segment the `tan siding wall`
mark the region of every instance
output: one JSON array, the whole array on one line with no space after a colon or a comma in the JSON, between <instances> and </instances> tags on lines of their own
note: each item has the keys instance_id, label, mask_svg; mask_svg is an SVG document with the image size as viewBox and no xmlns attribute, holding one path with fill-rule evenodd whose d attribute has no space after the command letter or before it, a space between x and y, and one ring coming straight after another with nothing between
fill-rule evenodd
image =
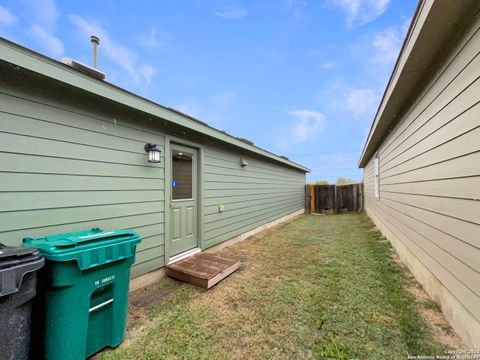
<instances>
[{"instance_id":1,"label":"tan siding wall","mask_svg":"<svg viewBox=\"0 0 480 360\"><path fill-rule=\"evenodd\" d=\"M430 293L441 302L442 308L456 329L470 345L480 346L480 103L480 41L479 20L465 34L444 62L444 66L436 74L400 122L380 147L380 200L374 200L373 157L364 169L365 199L366 210L395 246L398 252Z\"/></svg>"},{"instance_id":2,"label":"tan siding wall","mask_svg":"<svg viewBox=\"0 0 480 360\"><path fill-rule=\"evenodd\" d=\"M206 248L219 243L298 210L304 208L304 197L305 173L258 159L238 154L232 151L218 149L207 146L205 150L203 171L204 177L204 214L205 218L204 233ZM245 168L240 166L240 156L246 159L248 164ZM217 210L220 204L225 205L225 211L221 213Z\"/></svg>"}]
</instances>

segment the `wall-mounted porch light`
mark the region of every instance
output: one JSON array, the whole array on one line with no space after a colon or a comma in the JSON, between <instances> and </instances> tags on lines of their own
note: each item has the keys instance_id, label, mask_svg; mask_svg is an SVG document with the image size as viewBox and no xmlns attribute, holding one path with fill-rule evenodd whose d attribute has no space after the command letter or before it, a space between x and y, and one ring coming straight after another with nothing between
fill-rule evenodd
<instances>
[{"instance_id":1,"label":"wall-mounted porch light","mask_svg":"<svg viewBox=\"0 0 480 360\"><path fill-rule=\"evenodd\" d=\"M145 146L145 150L148 154L148 162L155 163L160 163L161 161L160 157L161 153L161 152L156 146L158 145L147 143Z\"/></svg>"},{"instance_id":2,"label":"wall-mounted porch light","mask_svg":"<svg viewBox=\"0 0 480 360\"><path fill-rule=\"evenodd\" d=\"M243 167L247 166L248 164L245 159L241 158L240 159L240 165Z\"/></svg>"}]
</instances>

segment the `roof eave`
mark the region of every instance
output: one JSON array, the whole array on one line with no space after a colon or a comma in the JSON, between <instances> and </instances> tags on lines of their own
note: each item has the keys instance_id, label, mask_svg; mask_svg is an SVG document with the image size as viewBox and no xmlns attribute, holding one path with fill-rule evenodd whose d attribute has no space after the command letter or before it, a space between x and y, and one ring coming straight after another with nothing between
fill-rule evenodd
<instances>
[{"instance_id":1,"label":"roof eave","mask_svg":"<svg viewBox=\"0 0 480 360\"><path fill-rule=\"evenodd\" d=\"M305 172L310 172L310 169L292 161L284 159L277 155L253 145L248 144L228 134L193 119L178 112L127 91L107 82L92 78L62 63L2 38L0 38L0 59L26 69L96 95L152 115L175 124L185 127L235 146Z\"/></svg>"},{"instance_id":2,"label":"roof eave","mask_svg":"<svg viewBox=\"0 0 480 360\"><path fill-rule=\"evenodd\" d=\"M381 144L383 140L401 119L401 113L405 106L418 89L417 85L430 70L437 54L444 50L445 44L455 33L454 28L462 19L472 6L479 6L472 2L467 1L445 0L438 1L430 0L422 0L418 5L412 21L377 111L359 160L358 167L363 168Z\"/></svg>"}]
</instances>

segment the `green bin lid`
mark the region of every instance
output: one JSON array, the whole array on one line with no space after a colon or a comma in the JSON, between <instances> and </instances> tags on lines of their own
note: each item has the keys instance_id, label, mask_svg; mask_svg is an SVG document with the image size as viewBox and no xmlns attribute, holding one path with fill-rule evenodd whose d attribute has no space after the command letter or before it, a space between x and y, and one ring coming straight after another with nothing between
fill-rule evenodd
<instances>
[{"instance_id":1,"label":"green bin lid","mask_svg":"<svg viewBox=\"0 0 480 360\"><path fill-rule=\"evenodd\" d=\"M39 249L46 259L53 261L77 261L80 268L82 270L101 265L133 256L135 251L134 245L140 242L140 238L135 230L111 230L107 231L99 228L93 228L88 230L36 238L27 237L23 239L23 246L31 246Z\"/></svg>"}]
</instances>

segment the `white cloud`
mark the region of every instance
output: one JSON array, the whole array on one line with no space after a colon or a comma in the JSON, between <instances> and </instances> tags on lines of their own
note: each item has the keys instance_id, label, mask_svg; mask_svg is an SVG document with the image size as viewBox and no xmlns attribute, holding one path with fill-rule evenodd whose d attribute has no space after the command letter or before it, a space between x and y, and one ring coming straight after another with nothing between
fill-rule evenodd
<instances>
[{"instance_id":1,"label":"white cloud","mask_svg":"<svg viewBox=\"0 0 480 360\"><path fill-rule=\"evenodd\" d=\"M212 96L213 101L218 109L223 110L230 105L231 105L235 98L236 94L231 92L221 92L223 93L218 93Z\"/></svg>"},{"instance_id":2,"label":"white cloud","mask_svg":"<svg viewBox=\"0 0 480 360\"><path fill-rule=\"evenodd\" d=\"M307 12L306 8L308 5L308 1L304 0L287 0L287 1L283 3L282 9L288 12L293 15L294 20L302 22L302 21L306 21L308 18L308 10Z\"/></svg>"},{"instance_id":3,"label":"white cloud","mask_svg":"<svg viewBox=\"0 0 480 360\"><path fill-rule=\"evenodd\" d=\"M164 40L159 38L159 34L157 29L156 28L152 26L150 31L149 34L140 38L139 42L145 49L149 50L153 50L163 48L167 48L171 47L169 43L168 42Z\"/></svg>"},{"instance_id":4,"label":"white cloud","mask_svg":"<svg viewBox=\"0 0 480 360\"><path fill-rule=\"evenodd\" d=\"M27 0L29 10L32 12L36 23L40 24L43 28L50 32L53 32L57 20L60 14L57 9L56 4L54 0Z\"/></svg>"},{"instance_id":5,"label":"white cloud","mask_svg":"<svg viewBox=\"0 0 480 360\"><path fill-rule=\"evenodd\" d=\"M291 9L293 5L293 0L286 0L285 3L286 10L287 9Z\"/></svg>"},{"instance_id":6,"label":"white cloud","mask_svg":"<svg viewBox=\"0 0 480 360\"><path fill-rule=\"evenodd\" d=\"M324 63L322 66L323 69L331 69L337 67L337 66L336 62L332 61L331 61Z\"/></svg>"},{"instance_id":7,"label":"white cloud","mask_svg":"<svg viewBox=\"0 0 480 360\"><path fill-rule=\"evenodd\" d=\"M150 32L148 36L142 37L140 40L140 44L144 47L148 49L154 49L160 47L160 45L156 35L157 35L157 31L156 31L155 27L152 27Z\"/></svg>"},{"instance_id":8,"label":"white cloud","mask_svg":"<svg viewBox=\"0 0 480 360\"><path fill-rule=\"evenodd\" d=\"M280 61L286 57L281 53L275 50L267 48L265 48L261 51L260 55L266 60L269 61L276 62Z\"/></svg>"},{"instance_id":9,"label":"white cloud","mask_svg":"<svg viewBox=\"0 0 480 360\"><path fill-rule=\"evenodd\" d=\"M52 34L48 32L41 26L35 23L30 29L29 33L31 37L41 45L46 52L50 55L58 58L62 56L64 52L63 43L56 37Z\"/></svg>"},{"instance_id":10,"label":"white cloud","mask_svg":"<svg viewBox=\"0 0 480 360\"><path fill-rule=\"evenodd\" d=\"M297 110L289 113L294 119L294 123L290 130L291 137L294 143L299 143L304 142L311 139L315 137L321 128L324 121L324 115L318 112L310 110Z\"/></svg>"},{"instance_id":11,"label":"white cloud","mask_svg":"<svg viewBox=\"0 0 480 360\"><path fill-rule=\"evenodd\" d=\"M248 15L248 13L245 9L241 8L231 7L222 11L216 12L214 14L218 16L227 19L240 19Z\"/></svg>"},{"instance_id":12,"label":"white cloud","mask_svg":"<svg viewBox=\"0 0 480 360\"><path fill-rule=\"evenodd\" d=\"M324 53L318 49L313 49L307 52L307 56L312 57L317 57L322 55Z\"/></svg>"},{"instance_id":13,"label":"white cloud","mask_svg":"<svg viewBox=\"0 0 480 360\"><path fill-rule=\"evenodd\" d=\"M409 28L412 21L412 17L410 17L405 20L404 21L401 26L400 29L401 34L402 34L404 38Z\"/></svg>"},{"instance_id":14,"label":"white cloud","mask_svg":"<svg viewBox=\"0 0 480 360\"><path fill-rule=\"evenodd\" d=\"M0 26L10 26L16 23L18 20L8 9L2 6L0 6Z\"/></svg>"},{"instance_id":15,"label":"white cloud","mask_svg":"<svg viewBox=\"0 0 480 360\"><path fill-rule=\"evenodd\" d=\"M48 55L59 58L64 54L64 47L62 42L55 34L57 22L60 15L54 0L25 0L34 20L32 25L26 33L35 40L44 50Z\"/></svg>"},{"instance_id":16,"label":"white cloud","mask_svg":"<svg viewBox=\"0 0 480 360\"><path fill-rule=\"evenodd\" d=\"M147 64L142 64L139 69L139 72L141 76L145 81L147 85L150 85L153 77L158 73L157 69L151 65Z\"/></svg>"},{"instance_id":17,"label":"white cloud","mask_svg":"<svg viewBox=\"0 0 480 360\"><path fill-rule=\"evenodd\" d=\"M346 23L349 28L353 27L355 25L363 25L374 20L385 12L391 0L331 0L334 4L340 7L345 11L347 15L346 19Z\"/></svg>"},{"instance_id":18,"label":"white cloud","mask_svg":"<svg viewBox=\"0 0 480 360\"><path fill-rule=\"evenodd\" d=\"M81 17L76 15L69 15L70 22L78 28L86 39L87 39L94 34L100 37L100 56L104 55L113 63L125 71L137 86L143 79L148 86L157 72L155 67L149 64L138 64L138 54L128 48L113 41L102 27L94 21L88 21Z\"/></svg>"},{"instance_id":19,"label":"white cloud","mask_svg":"<svg viewBox=\"0 0 480 360\"><path fill-rule=\"evenodd\" d=\"M364 115L368 115L369 117L373 116L377 108L379 100L378 96L373 89L367 88L363 88L359 89L355 89L345 94L345 104L346 108L353 116L358 117Z\"/></svg>"},{"instance_id":20,"label":"white cloud","mask_svg":"<svg viewBox=\"0 0 480 360\"><path fill-rule=\"evenodd\" d=\"M288 113L293 119L293 121L287 128L282 131L282 135L276 137L276 144L280 151L285 153L289 152L292 145L303 143L316 138L322 128L325 118L323 114L319 112L311 110L296 110Z\"/></svg>"},{"instance_id":21,"label":"white cloud","mask_svg":"<svg viewBox=\"0 0 480 360\"><path fill-rule=\"evenodd\" d=\"M400 31L394 28L389 28L380 33L376 33L373 37L372 44L374 51L374 55L372 59L372 63L386 66L390 69L396 60L402 43L403 37Z\"/></svg>"},{"instance_id":22,"label":"white cloud","mask_svg":"<svg viewBox=\"0 0 480 360\"><path fill-rule=\"evenodd\" d=\"M198 82L192 79L187 79L182 81L182 86L187 87L185 88L189 88L195 86L197 83Z\"/></svg>"}]
</instances>

